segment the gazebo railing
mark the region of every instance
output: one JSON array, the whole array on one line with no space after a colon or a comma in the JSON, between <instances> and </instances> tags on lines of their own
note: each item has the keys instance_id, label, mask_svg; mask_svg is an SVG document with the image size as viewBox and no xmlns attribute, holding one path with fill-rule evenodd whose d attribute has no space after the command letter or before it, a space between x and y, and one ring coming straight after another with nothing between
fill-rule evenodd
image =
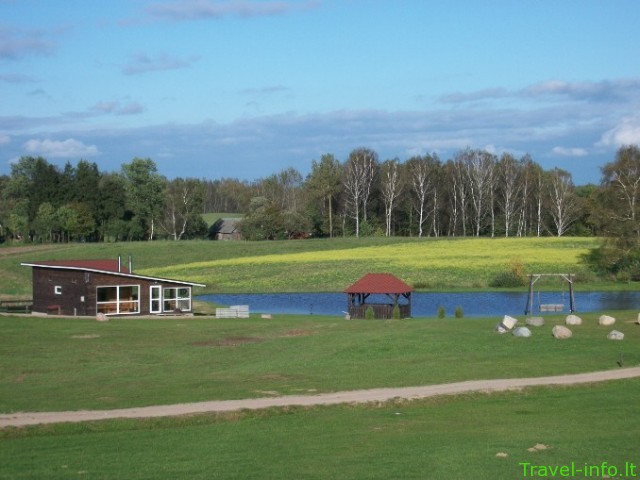
<instances>
[{"instance_id":1,"label":"gazebo railing","mask_svg":"<svg viewBox=\"0 0 640 480\"><path fill-rule=\"evenodd\" d=\"M354 305L349 306L349 314L351 319L362 319L366 318L366 311L370 306L373 310L375 319L389 319L393 318L393 305L389 304L378 304L374 303L366 304ZM399 304L400 314L400 318L407 318L411 316L411 310L410 305L404 304Z\"/></svg>"}]
</instances>

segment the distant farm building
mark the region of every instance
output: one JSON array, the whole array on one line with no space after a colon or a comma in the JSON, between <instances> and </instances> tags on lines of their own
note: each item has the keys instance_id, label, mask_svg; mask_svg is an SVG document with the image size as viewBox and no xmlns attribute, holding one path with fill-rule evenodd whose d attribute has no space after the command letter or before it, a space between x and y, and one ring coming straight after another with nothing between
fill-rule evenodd
<instances>
[{"instance_id":1,"label":"distant farm building","mask_svg":"<svg viewBox=\"0 0 640 480\"><path fill-rule=\"evenodd\" d=\"M393 312L397 305L400 318L407 318L411 316L411 294L414 289L393 275L385 273L369 273L344 290L348 297L347 313L352 318L366 318L367 310L371 309L374 318L387 319L393 318ZM387 301L381 303L380 298Z\"/></svg>"},{"instance_id":2,"label":"distant farm building","mask_svg":"<svg viewBox=\"0 0 640 480\"><path fill-rule=\"evenodd\" d=\"M21 263L32 268L33 284L33 311L52 314L88 316L105 315L156 315L180 313L192 313L192 287L206 285L196 283L134 274L131 270L131 261L127 267L119 260L62 260Z\"/></svg>"},{"instance_id":3,"label":"distant farm building","mask_svg":"<svg viewBox=\"0 0 640 480\"><path fill-rule=\"evenodd\" d=\"M240 218L220 218L209 228L209 238L216 240L242 240L242 235L239 228Z\"/></svg>"}]
</instances>

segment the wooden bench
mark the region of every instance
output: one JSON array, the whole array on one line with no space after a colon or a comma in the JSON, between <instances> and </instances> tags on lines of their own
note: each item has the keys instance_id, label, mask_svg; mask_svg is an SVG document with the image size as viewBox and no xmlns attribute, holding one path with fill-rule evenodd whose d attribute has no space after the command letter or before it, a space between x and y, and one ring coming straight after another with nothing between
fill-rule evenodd
<instances>
[{"instance_id":1,"label":"wooden bench","mask_svg":"<svg viewBox=\"0 0 640 480\"><path fill-rule=\"evenodd\" d=\"M564 304L540 304L539 307L539 311L542 312L562 312L564 309Z\"/></svg>"},{"instance_id":2,"label":"wooden bench","mask_svg":"<svg viewBox=\"0 0 640 480\"><path fill-rule=\"evenodd\" d=\"M32 300L4 300L0 302L0 310L7 312L24 313L30 313L32 306Z\"/></svg>"},{"instance_id":3,"label":"wooden bench","mask_svg":"<svg viewBox=\"0 0 640 480\"><path fill-rule=\"evenodd\" d=\"M232 306L228 308L216 308L216 318L249 318L249 305L242 305L240 306Z\"/></svg>"},{"instance_id":4,"label":"wooden bench","mask_svg":"<svg viewBox=\"0 0 640 480\"><path fill-rule=\"evenodd\" d=\"M52 315L60 315L61 313L61 306L59 305L49 305L45 308L47 308L47 314Z\"/></svg>"}]
</instances>

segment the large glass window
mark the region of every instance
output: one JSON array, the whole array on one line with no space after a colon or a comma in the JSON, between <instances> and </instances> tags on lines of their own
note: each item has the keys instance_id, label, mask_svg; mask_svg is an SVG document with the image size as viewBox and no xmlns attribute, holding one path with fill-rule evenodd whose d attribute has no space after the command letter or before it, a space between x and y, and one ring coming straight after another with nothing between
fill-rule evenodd
<instances>
[{"instance_id":1,"label":"large glass window","mask_svg":"<svg viewBox=\"0 0 640 480\"><path fill-rule=\"evenodd\" d=\"M107 314L119 314L140 313L139 290L139 285L123 285L121 286L113 286L97 287L97 312Z\"/></svg>"},{"instance_id":2,"label":"large glass window","mask_svg":"<svg viewBox=\"0 0 640 480\"><path fill-rule=\"evenodd\" d=\"M191 291L190 287L165 287L163 293L164 300L163 307L164 312L172 312L177 310L184 311L191 311Z\"/></svg>"}]
</instances>

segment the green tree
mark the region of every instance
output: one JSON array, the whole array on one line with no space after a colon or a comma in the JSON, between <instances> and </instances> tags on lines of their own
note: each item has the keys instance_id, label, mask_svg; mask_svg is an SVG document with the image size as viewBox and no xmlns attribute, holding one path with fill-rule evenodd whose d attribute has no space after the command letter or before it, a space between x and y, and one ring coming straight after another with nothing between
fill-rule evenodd
<instances>
[{"instance_id":1,"label":"green tree","mask_svg":"<svg viewBox=\"0 0 640 480\"><path fill-rule=\"evenodd\" d=\"M255 197L250 200L249 210L244 216L239 224L239 228L244 238L248 240L270 240L284 238L285 234L284 220L280 209L265 197Z\"/></svg>"},{"instance_id":2,"label":"green tree","mask_svg":"<svg viewBox=\"0 0 640 480\"><path fill-rule=\"evenodd\" d=\"M180 240L190 229L191 224L197 224L201 216L204 189L202 182L196 179L188 179L178 178L166 183L165 192L165 212L162 221L163 228L168 235L175 240Z\"/></svg>"},{"instance_id":3,"label":"green tree","mask_svg":"<svg viewBox=\"0 0 640 480\"><path fill-rule=\"evenodd\" d=\"M145 238L153 241L158 221L162 214L164 207L164 195L166 179L157 173L156 164L150 159L134 158L131 163L122 165L122 171L126 181L126 188L128 204L134 215L134 220L139 226L138 232L143 232Z\"/></svg>"},{"instance_id":4,"label":"green tree","mask_svg":"<svg viewBox=\"0 0 640 480\"><path fill-rule=\"evenodd\" d=\"M339 161L332 154L326 154L321 157L319 162L313 159L311 172L307 178L306 183L306 188L310 194L309 203L311 209L317 211L321 220L320 222L316 222L317 228L321 234L327 234L331 239L334 235L334 228L333 221L335 205L335 201L341 190L341 172L342 168Z\"/></svg>"},{"instance_id":5,"label":"green tree","mask_svg":"<svg viewBox=\"0 0 640 480\"><path fill-rule=\"evenodd\" d=\"M640 278L640 149L636 146L626 146L619 149L613 162L606 164L602 169L602 194L604 198L603 204L602 221L607 235L601 246L588 253L584 259L591 268L600 274L609 274L621 279Z\"/></svg>"},{"instance_id":6,"label":"green tree","mask_svg":"<svg viewBox=\"0 0 640 480\"><path fill-rule=\"evenodd\" d=\"M37 237L41 241L53 242L54 231L58 228L56 209L48 202L43 202L39 207L36 217L33 223L33 228Z\"/></svg>"},{"instance_id":7,"label":"green tree","mask_svg":"<svg viewBox=\"0 0 640 480\"><path fill-rule=\"evenodd\" d=\"M127 216L126 203L126 181L122 174L115 173L101 175L98 187L98 201L96 214L99 234L104 241L108 239L119 239L128 237L128 224L131 223L124 218Z\"/></svg>"},{"instance_id":8,"label":"green tree","mask_svg":"<svg viewBox=\"0 0 640 480\"><path fill-rule=\"evenodd\" d=\"M29 224L35 219L40 203L48 202L55 206L59 206L62 202L63 191L60 187L60 174L56 167L48 163L44 158L25 156L11 166L11 175L7 187L7 196L14 199L27 200L27 217Z\"/></svg>"}]
</instances>

